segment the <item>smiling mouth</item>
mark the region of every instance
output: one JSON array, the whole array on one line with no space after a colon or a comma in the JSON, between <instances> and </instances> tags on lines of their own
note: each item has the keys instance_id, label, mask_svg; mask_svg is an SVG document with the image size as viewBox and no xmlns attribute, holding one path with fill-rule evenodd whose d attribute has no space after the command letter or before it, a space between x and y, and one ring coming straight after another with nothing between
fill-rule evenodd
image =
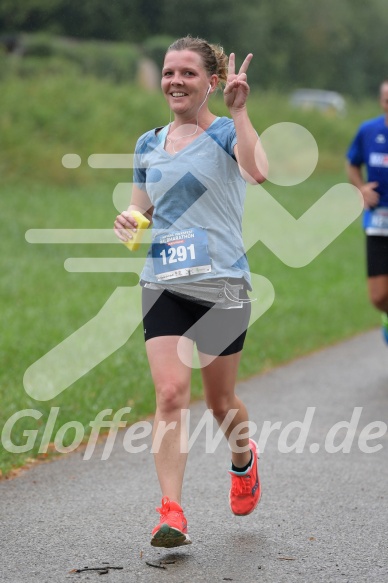
<instances>
[{"instance_id":1,"label":"smiling mouth","mask_svg":"<svg viewBox=\"0 0 388 583\"><path fill-rule=\"evenodd\" d=\"M173 92L169 95L172 95L172 97L182 97L187 96L187 94L182 92Z\"/></svg>"}]
</instances>

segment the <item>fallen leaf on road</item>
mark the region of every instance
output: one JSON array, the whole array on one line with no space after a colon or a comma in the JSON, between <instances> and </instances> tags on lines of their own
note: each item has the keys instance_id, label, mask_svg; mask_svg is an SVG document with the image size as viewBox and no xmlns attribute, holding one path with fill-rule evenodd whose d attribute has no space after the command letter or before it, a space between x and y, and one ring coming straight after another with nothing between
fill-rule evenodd
<instances>
[{"instance_id":1,"label":"fallen leaf on road","mask_svg":"<svg viewBox=\"0 0 388 583\"><path fill-rule=\"evenodd\" d=\"M91 567L77 568L73 569L68 573L79 573L89 571L97 571L101 574L105 574L106 573L110 570L121 570L124 568L121 566L108 566L104 565L103 567Z\"/></svg>"},{"instance_id":2,"label":"fallen leaf on road","mask_svg":"<svg viewBox=\"0 0 388 583\"><path fill-rule=\"evenodd\" d=\"M151 563L147 561L146 560L146 565L153 567L162 569L166 569L167 568L163 565L159 563L160 564Z\"/></svg>"}]
</instances>

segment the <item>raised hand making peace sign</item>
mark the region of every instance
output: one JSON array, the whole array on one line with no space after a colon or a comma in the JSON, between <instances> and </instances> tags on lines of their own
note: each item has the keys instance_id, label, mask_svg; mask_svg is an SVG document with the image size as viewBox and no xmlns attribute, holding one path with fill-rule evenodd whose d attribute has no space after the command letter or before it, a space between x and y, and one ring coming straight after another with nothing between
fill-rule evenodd
<instances>
[{"instance_id":1,"label":"raised hand making peace sign","mask_svg":"<svg viewBox=\"0 0 388 583\"><path fill-rule=\"evenodd\" d=\"M227 80L224 91L224 100L226 105L232 113L232 110L237 110L245 107L250 88L247 82L247 71L250 63L253 57L252 53L248 54L241 66L237 75L235 71L235 54L231 52L229 59Z\"/></svg>"}]
</instances>

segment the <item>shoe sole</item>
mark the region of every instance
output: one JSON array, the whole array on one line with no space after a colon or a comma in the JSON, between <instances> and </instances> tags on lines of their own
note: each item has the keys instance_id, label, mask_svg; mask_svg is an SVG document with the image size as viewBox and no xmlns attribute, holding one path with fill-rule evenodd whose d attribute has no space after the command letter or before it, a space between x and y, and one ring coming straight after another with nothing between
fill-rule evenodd
<instances>
[{"instance_id":1,"label":"shoe sole","mask_svg":"<svg viewBox=\"0 0 388 583\"><path fill-rule=\"evenodd\" d=\"M183 532L168 526L167 524L163 524L159 530L155 534L151 540L151 545L155 547L160 547L171 548L191 544L192 542L187 534L183 533Z\"/></svg>"}]
</instances>

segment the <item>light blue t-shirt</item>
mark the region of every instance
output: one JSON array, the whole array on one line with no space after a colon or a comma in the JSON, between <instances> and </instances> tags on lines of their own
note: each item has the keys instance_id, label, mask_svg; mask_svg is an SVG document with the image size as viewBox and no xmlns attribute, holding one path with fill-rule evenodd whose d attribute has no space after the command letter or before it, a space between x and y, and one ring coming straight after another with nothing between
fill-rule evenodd
<instances>
[{"instance_id":1,"label":"light blue t-shirt","mask_svg":"<svg viewBox=\"0 0 388 583\"><path fill-rule=\"evenodd\" d=\"M229 277L245 278L250 286L250 274L242 237L242 217L247 184L242 177L233 152L237 140L233 121L226 117L215 118L210 127L183 149L172 155L165 151L163 135L157 128L142 135L136 145L134 163L134 183L147 194L154 207L152 228L153 240L141 276L142 280L155 283L168 280L169 284L189 282Z\"/></svg>"}]
</instances>

